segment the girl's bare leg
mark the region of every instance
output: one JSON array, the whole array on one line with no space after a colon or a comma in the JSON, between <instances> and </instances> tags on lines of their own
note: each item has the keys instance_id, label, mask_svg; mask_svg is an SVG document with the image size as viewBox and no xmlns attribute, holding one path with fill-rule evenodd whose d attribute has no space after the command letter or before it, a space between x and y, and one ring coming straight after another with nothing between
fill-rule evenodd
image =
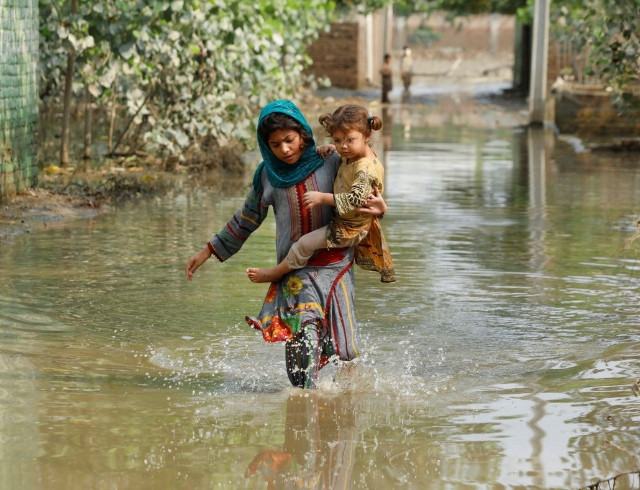
<instances>
[{"instance_id":1,"label":"girl's bare leg","mask_svg":"<svg viewBox=\"0 0 640 490\"><path fill-rule=\"evenodd\" d=\"M286 341L285 346L285 357L287 374L292 385L304 389L315 389L318 377L318 372L321 367L322 351L322 343L319 337L322 327L318 326L319 321L308 324L304 327L292 338Z\"/></svg>"}]
</instances>

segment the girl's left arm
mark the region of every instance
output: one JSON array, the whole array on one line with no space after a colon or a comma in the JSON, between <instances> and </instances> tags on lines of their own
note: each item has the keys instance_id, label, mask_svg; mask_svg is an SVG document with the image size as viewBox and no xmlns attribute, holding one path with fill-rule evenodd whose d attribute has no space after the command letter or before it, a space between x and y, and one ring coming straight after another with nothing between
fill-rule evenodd
<instances>
[{"instance_id":1,"label":"girl's left arm","mask_svg":"<svg viewBox=\"0 0 640 490\"><path fill-rule=\"evenodd\" d=\"M349 192L334 194L335 206L336 210L339 215L343 215L350 212L355 211L362 207L367 199L373 192L374 188L372 184L373 178L366 170L361 170L355 173L355 179Z\"/></svg>"},{"instance_id":2,"label":"girl's left arm","mask_svg":"<svg viewBox=\"0 0 640 490\"><path fill-rule=\"evenodd\" d=\"M358 209L358 213L369 214L382 218L387 209L386 203L380 193L379 189L374 186L372 194L369 195L365 201L362 207Z\"/></svg>"}]
</instances>

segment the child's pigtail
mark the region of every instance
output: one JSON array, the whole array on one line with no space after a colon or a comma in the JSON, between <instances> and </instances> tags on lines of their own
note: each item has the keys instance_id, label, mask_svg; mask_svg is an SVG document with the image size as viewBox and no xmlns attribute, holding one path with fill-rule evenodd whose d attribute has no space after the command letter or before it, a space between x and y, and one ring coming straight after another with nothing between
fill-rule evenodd
<instances>
[{"instance_id":1,"label":"child's pigtail","mask_svg":"<svg viewBox=\"0 0 640 490\"><path fill-rule=\"evenodd\" d=\"M377 130L375 131L382 129L383 122L381 118L377 116L369 116L367 120L369 128L372 130Z\"/></svg>"}]
</instances>

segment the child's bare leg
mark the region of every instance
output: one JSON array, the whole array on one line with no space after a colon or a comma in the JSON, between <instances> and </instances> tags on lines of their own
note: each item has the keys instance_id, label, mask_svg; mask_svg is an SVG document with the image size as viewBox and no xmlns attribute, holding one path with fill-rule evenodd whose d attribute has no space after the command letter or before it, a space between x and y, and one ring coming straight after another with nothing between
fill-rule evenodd
<instances>
[{"instance_id":1,"label":"child's bare leg","mask_svg":"<svg viewBox=\"0 0 640 490\"><path fill-rule=\"evenodd\" d=\"M285 261L281 261L277 266L270 268L248 268L246 271L248 276L251 281L256 283L273 282L277 282L286 274L292 270L287 265Z\"/></svg>"},{"instance_id":2,"label":"child's bare leg","mask_svg":"<svg viewBox=\"0 0 640 490\"><path fill-rule=\"evenodd\" d=\"M326 247L327 243L326 236L326 227L322 227L304 235L296 242L291 247L286 257L276 266L272 268L248 268L246 271L249 278L252 282L260 283L267 282L277 282L286 274L295 269L303 268L316 250Z\"/></svg>"}]
</instances>

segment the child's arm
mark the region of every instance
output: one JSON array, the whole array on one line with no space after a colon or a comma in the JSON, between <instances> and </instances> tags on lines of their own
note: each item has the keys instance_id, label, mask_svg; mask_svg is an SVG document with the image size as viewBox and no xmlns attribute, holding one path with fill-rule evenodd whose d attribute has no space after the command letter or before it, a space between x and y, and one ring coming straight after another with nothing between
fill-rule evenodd
<instances>
[{"instance_id":1,"label":"child's arm","mask_svg":"<svg viewBox=\"0 0 640 490\"><path fill-rule=\"evenodd\" d=\"M327 144L325 145L321 145L316 147L316 153L326 160L330 155L336 152L336 149L335 145L331 144Z\"/></svg>"},{"instance_id":2,"label":"child's arm","mask_svg":"<svg viewBox=\"0 0 640 490\"><path fill-rule=\"evenodd\" d=\"M322 205L333 206L335 205L334 195L331 193L325 193L317 191L307 191L303 196L303 203L306 209L310 209L316 206Z\"/></svg>"}]
</instances>

